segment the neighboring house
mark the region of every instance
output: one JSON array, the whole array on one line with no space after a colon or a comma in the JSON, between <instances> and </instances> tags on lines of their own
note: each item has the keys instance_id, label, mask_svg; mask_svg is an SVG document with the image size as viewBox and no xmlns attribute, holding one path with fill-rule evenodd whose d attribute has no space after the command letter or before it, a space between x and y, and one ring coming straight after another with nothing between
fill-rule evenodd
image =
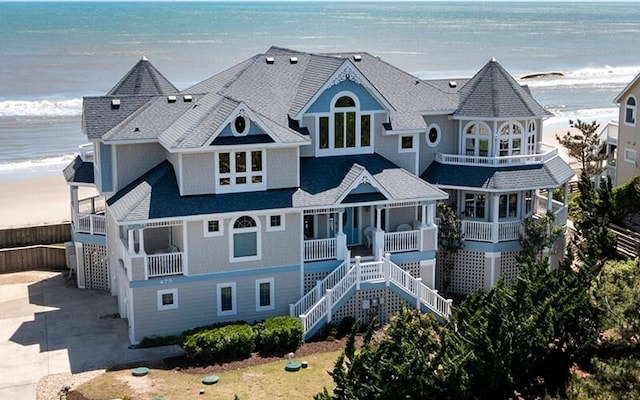
<instances>
[{"instance_id":1,"label":"neighboring house","mask_svg":"<svg viewBox=\"0 0 640 400\"><path fill-rule=\"evenodd\" d=\"M78 286L107 289L117 296L120 315L128 319L130 340L135 343L146 336L170 334L201 325L236 320L254 321L285 314L301 316L307 338L328 322L351 316L365 321L377 314L383 321L403 306L417 307L442 319L448 317L452 303L436 293L444 280L436 261L438 229L436 203L446 201L458 208L466 246L452 256L451 293L462 293L489 288L501 277L515 274L521 221L551 211L560 225L566 222L567 204L552 200L553 189L566 185L574 173L553 148L540 144L542 120L550 115L493 59L470 80L421 80L367 53L310 54L274 47L180 92L143 57L106 96L83 98L83 130L93 145L63 171L71 189ZM78 199L77 186L94 183L101 196L94 199Z\"/></svg>"},{"instance_id":2,"label":"neighboring house","mask_svg":"<svg viewBox=\"0 0 640 400\"><path fill-rule=\"evenodd\" d=\"M638 121L638 110L640 99L640 74L638 74L622 91L615 99L615 103L619 104L619 114L617 128L617 158L614 184L618 186L623 184L640 173L640 125Z\"/></svg>"}]
</instances>

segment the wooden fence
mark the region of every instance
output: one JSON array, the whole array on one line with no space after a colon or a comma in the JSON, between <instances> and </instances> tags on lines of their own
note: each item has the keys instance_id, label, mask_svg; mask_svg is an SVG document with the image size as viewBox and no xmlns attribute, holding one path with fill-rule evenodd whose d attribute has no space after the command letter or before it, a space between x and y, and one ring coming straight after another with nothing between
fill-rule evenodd
<instances>
[{"instance_id":1,"label":"wooden fence","mask_svg":"<svg viewBox=\"0 0 640 400\"><path fill-rule=\"evenodd\" d=\"M616 236L616 248L618 252L632 258L638 257L640 254L640 234L622 227L611 224L609 227L613 231Z\"/></svg>"},{"instance_id":2,"label":"wooden fence","mask_svg":"<svg viewBox=\"0 0 640 400\"><path fill-rule=\"evenodd\" d=\"M39 245L45 245L63 243L71 240L71 232L70 223L64 223L60 224L36 226L30 227L6 229L0 231L0 249Z\"/></svg>"},{"instance_id":3,"label":"wooden fence","mask_svg":"<svg viewBox=\"0 0 640 400\"><path fill-rule=\"evenodd\" d=\"M66 269L66 252L64 247L41 245L37 246L32 246L8 249L0 249L0 273L6 273L33 270L51 269L56 270Z\"/></svg>"}]
</instances>

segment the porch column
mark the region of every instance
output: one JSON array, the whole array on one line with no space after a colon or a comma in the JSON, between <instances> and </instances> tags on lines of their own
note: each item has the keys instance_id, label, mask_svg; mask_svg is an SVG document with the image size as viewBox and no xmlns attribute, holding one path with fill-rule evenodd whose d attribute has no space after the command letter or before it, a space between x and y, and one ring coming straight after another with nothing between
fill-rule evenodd
<instances>
[{"instance_id":1,"label":"porch column","mask_svg":"<svg viewBox=\"0 0 640 400\"><path fill-rule=\"evenodd\" d=\"M144 243L144 228L140 228L142 229L139 229L139 253L144 254L145 254Z\"/></svg>"},{"instance_id":2,"label":"porch column","mask_svg":"<svg viewBox=\"0 0 640 400\"><path fill-rule=\"evenodd\" d=\"M343 219L344 209L342 209L337 212L338 218L338 229L335 235L336 239L336 258L339 260L345 260L347 256L347 243L346 236L343 230Z\"/></svg>"},{"instance_id":3,"label":"porch column","mask_svg":"<svg viewBox=\"0 0 640 400\"><path fill-rule=\"evenodd\" d=\"M70 199L71 217L71 221L75 221L74 217L76 212L78 212L79 205L78 194L78 187L76 186L70 186Z\"/></svg>"},{"instance_id":4,"label":"porch column","mask_svg":"<svg viewBox=\"0 0 640 400\"><path fill-rule=\"evenodd\" d=\"M427 208L426 204L422 204L421 207L421 222L422 226L425 226L427 221L427 219L426 212Z\"/></svg>"},{"instance_id":5,"label":"porch column","mask_svg":"<svg viewBox=\"0 0 640 400\"><path fill-rule=\"evenodd\" d=\"M564 185L564 189L563 204L566 208L568 206L569 190L569 182L567 182Z\"/></svg>"},{"instance_id":6,"label":"porch column","mask_svg":"<svg viewBox=\"0 0 640 400\"><path fill-rule=\"evenodd\" d=\"M381 214L382 208L378 206L376 206L376 227L379 229L381 229Z\"/></svg>"},{"instance_id":7,"label":"porch column","mask_svg":"<svg viewBox=\"0 0 640 400\"><path fill-rule=\"evenodd\" d=\"M431 289L435 289L436 285L435 272L436 264L435 259L431 259L427 260L420 260L420 277L425 285Z\"/></svg>"},{"instance_id":8,"label":"porch column","mask_svg":"<svg viewBox=\"0 0 640 400\"><path fill-rule=\"evenodd\" d=\"M427 225L432 227L435 223L436 205L435 203L433 204L429 204L427 207Z\"/></svg>"},{"instance_id":9,"label":"porch column","mask_svg":"<svg viewBox=\"0 0 640 400\"><path fill-rule=\"evenodd\" d=\"M486 252L485 255L485 280L484 289L487 293L496 283L500 276L500 266L501 252Z\"/></svg>"},{"instance_id":10,"label":"porch column","mask_svg":"<svg viewBox=\"0 0 640 400\"><path fill-rule=\"evenodd\" d=\"M132 229L128 229L127 234L128 232L128 250L130 254L133 254L135 250L135 245L134 247L135 241L134 236L134 232Z\"/></svg>"},{"instance_id":11,"label":"porch column","mask_svg":"<svg viewBox=\"0 0 640 400\"><path fill-rule=\"evenodd\" d=\"M338 234L340 234L344 233L343 230L343 219L344 209L342 209L338 211Z\"/></svg>"},{"instance_id":12,"label":"porch column","mask_svg":"<svg viewBox=\"0 0 640 400\"><path fill-rule=\"evenodd\" d=\"M492 228L491 226L492 232L492 242L497 244L499 237L499 206L500 194L493 193L492 196Z\"/></svg>"},{"instance_id":13,"label":"porch column","mask_svg":"<svg viewBox=\"0 0 640 400\"><path fill-rule=\"evenodd\" d=\"M552 200L553 202L553 190L552 188L548 188L547 191L547 211L548 213L552 213L553 209Z\"/></svg>"}]
</instances>

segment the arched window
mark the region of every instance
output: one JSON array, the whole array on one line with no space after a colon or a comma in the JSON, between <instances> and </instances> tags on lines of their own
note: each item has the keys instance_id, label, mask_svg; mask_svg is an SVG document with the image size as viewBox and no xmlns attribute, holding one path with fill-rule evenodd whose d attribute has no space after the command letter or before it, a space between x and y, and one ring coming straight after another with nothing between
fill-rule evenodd
<instances>
[{"instance_id":1,"label":"arched window","mask_svg":"<svg viewBox=\"0 0 640 400\"><path fill-rule=\"evenodd\" d=\"M488 125L482 122L471 122L464 127L464 143L465 147L464 150L466 155L487 157L489 155L490 133L491 131Z\"/></svg>"},{"instance_id":2,"label":"arched window","mask_svg":"<svg viewBox=\"0 0 640 400\"><path fill-rule=\"evenodd\" d=\"M351 153L350 149L365 149L369 150L371 147L372 129L372 114L361 112L358 100L352 93L344 92L337 95L331 103L331 109L329 115L319 117L317 126L318 132L318 148L321 150L338 150L338 153Z\"/></svg>"},{"instance_id":3,"label":"arched window","mask_svg":"<svg viewBox=\"0 0 640 400\"><path fill-rule=\"evenodd\" d=\"M527 147L527 154L531 155L536 153L536 126L537 128L535 121L529 121L527 129L527 135L526 139Z\"/></svg>"},{"instance_id":4,"label":"arched window","mask_svg":"<svg viewBox=\"0 0 640 400\"><path fill-rule=\"evenodd\" d=\"M625 122L626 124L635 125L636 121L637 109L637 104L636 100L634 96L630 96L627 100L625 106Z\"/></svg>"},{"instance_id":5,"label":"arched window","mask_svg":"<svg viewBox=\"0 0 640 400\"><path fill-rule=\"evenodd\" d=\"M503 157L504 156L520 155L522 150L522 138L523 130L521 125L516 122L509 122L502 125L499 130L499 156Z\"/></svg>"},{"instance_id":6,"label":"arched window","mask_svg":"<svg viewBox=\"0 0 640 400\"><path fill-rule=\"evenodd\" d=\"M241 216L231 223L230 248L231 261L242 261L256 259L260 259L260 228L255 219L249 216Z\"/></svg>"}]
</instances>

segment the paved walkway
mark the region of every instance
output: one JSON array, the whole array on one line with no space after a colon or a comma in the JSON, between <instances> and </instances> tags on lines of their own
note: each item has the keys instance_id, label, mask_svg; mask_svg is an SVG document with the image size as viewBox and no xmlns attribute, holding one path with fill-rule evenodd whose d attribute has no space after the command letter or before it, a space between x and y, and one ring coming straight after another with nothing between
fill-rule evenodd
<instances>
[{"instance_id":1,"label":"paved walkway","mask_svg":"<svg viewBox=\"0 0 640 400\"><path fill-rule=\"evenodd\" d=\"M36 384L42 376L68 372L75 373L173 356L182 353L177 346L147 349L128 349L129 341L127 334L127 321L115 317L117 310L116 298L104 291L81 290L67 284L64 276L59 273L35 271L17 274L0 275L0 399L35 399Z\"/></svg>"}]
</instances>

